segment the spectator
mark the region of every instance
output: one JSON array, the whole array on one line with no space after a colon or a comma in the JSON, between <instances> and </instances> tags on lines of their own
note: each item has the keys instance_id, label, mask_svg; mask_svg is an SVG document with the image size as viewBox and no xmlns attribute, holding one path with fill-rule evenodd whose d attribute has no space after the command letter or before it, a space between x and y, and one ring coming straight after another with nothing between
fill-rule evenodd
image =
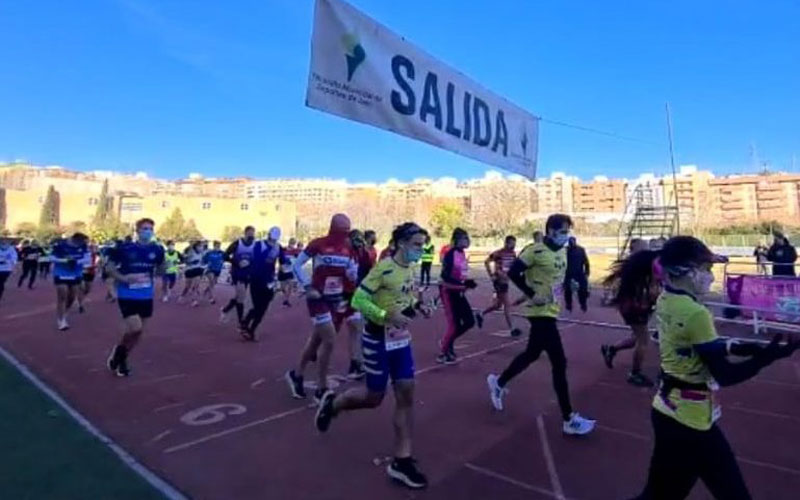
<instances>
[{"instance_id":1,"label":"spectator","mask_svg":"<svg viewBox=\"0 0 800 500\"><path fill-rule=\"evenodd\" d=\"M766 258L773 263L772 274L776 276L796 276L794 264L797 259L797 254L796 250L785 236L779 232L775 232L773 244L769 250Z\"/></svg>"},{"instance_id":2,"label":"spectator","mask_svg":"<svg viewBox=\"0 0 800 500\"><path fill-rule=\"evenodd\" d=\"M574 237L570 237L568 241L567 252L567 268L564 283L564 290L565 306L568 311L572 311L573 288L577 288L577 293L580 306L583 312L587 312L588 286L588 278L590 274L590 269L588 257L584 248L578 245Z\"/></svg>"},{"instance_id":3,"label":"spectator","mask_svg":"<svg viewBox=\"0 0 800 500\"><path fill-rule=\"evenodd\" d=\"M768 249L762 242L755 247L753 254L756 259L756 263L758 264L758 269L760 273L766 275L768 272L767 266L768 258Z\"/></svg>"},{"instance_id":4,"label":"spectator","mask_svg":"<svg viewBox=\"0 0 800 500\"><path fill-rule=\"evenodd\" d=\"M629 254L631 255L643 250L648 250L648 243L644 239L640 238L632 238L629 243ZM651 243L652 246L652 240Z\"/></svg>"},{"instance_id":5,"label":"spectator","mask_svg":"<svg viewBox=\"0 0 800 500\"><path fill-rule=\"evenodd\" d=\"M542 231L537 230L533 233L533 237L534 243L541 243L544 241L544 237Z\"/></svg>"}]
</instances>

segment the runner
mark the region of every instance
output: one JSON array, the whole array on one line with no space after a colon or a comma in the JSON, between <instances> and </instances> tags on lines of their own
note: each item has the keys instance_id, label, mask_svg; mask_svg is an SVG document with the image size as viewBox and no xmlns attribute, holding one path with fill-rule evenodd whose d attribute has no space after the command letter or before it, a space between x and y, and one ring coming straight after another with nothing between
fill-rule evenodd
<instances>
[{"instance_id":1,"label":"runner","mask_svg":"<svg viewBox=\"0 0 800 500\"><path fill-rule=\"evenodd\" d=\"M191 297L191 306L196 308L199 304L199 289L205 269L203 262L203 258L204 254L202 241L194 241L183 253L185 265L184 274L185 281L183 290L181 294L178 298L178 303L182 303L187 297Z\"/></svg>"},{"instance_id":2,"label":"runner","mask_svg":"<svg viewBox=\"0 0 800 500\"><path fill-rule=\"evenodd\" d=\"M544 236L542 232L538 230L533 232L533 239L534 243L543 243L544 241Z\"/></svg>"},{"instance_id":3,"label":"runner","mask_svg":"<svg viewBox=\"0 0 800 500\"><path fill-rule=\"evenodd\" d=\"M81 263L86 256L88 238L84 233L76 232L68 239L59 241L53 246L52 258L55 265L53 274L57 293L57 326L59 331L66 331L69 327L67 320L67 312L72 306L79 293L82 284L83 268Z\"/></svg>"},{"instance_id":4,"label":"runner","mask_svg":"<svg viewBox=\"0 0 800 500\"><path fill-rule=\"evenodd\" d=\"M45 280L50 277L50 268L53 262L53 242L51 241L50 243L41 246L42 252L39 258L39 279Z\"/></svg>"},{"instance_id":5,"label":"runner","mask_svg":"<svg viewBox=\"0 0 800 500\"><path fill-rule=\"evenodd\" d=\"M51 268L52 260L52 246L53 248L52 242L48 244L41 246L42 252L39 258L39 275L40 279L45 279L45 280L49 277Z\"/></svg>"},{"instance_id":6,"label":"runner","mask_svg":"<svg viewBox=\"0 0 800 500\"><path fill-rule=\"evenodd\" d=\"M253 252L250 288L252 307L248 312L240 326L240 335L247 340L252 341L256 340L255 332L274 297L275 283L275 274L276 266L284 259L283 250L279 243L281 232L279 227L273 227L269 230L267 239L256 243Z\"/></svg>"},{"instance_id":7,"label":"runner","mask_svg":"<svg viewBox=\"0 0 800 500\"><path fill-rule=\"evenodd\" d=\"M526 247L515 261L508 273L510 279L529 299L526 314L530 323L529 339L526 349L516 357L500 376L490 374L487 378L492 403L496 410L503 411L503 397L507 392L506 385L539 357L543 351L547 353L552 369L553 384L561 411L563 422L562 429L565 434L572 435L589 434L594 428L596 421L584 418L571 408L566 371L567 363L556 321L560 311L558 300L566 269L566 246L573 223L569 216L562 214L552 214L546 221L546 236L543 243L535 243Z\"/></svg>"},{"instance_id":8,"label":"runner","mask_svg":"<svg viewBox=\"0 0 800 500\"><path fill-rule=\"evenodd\" d=\"M85 313L85 300L91 291L92 284L96 275L96 269L98 257L97 247L93 242L88 245L87 251L81 263L83 267L83 273L81 286L78 291L77 302L78 300L79 313Z\"/></svg>"},{"instance_id":9,"label":"runner","mask_svg":"<svg viewBox=\"0 0 800 500\"><path fill-rule=\"evenodd\" d=\"M421 260L420 277L420 285L424 287L430 286L432 265L434 259L435 247L433 244L429 235L427 235L423 248L423 252Z\"/></svg>"},{"instance_id":10,"label":"runner","mask_svg":"<svg viewBox=\"0 0 800 500\"><path fill-rule=\"evenodd\" d=\"M116 287L113 279L106 270L106 266L109 260L110 253L117 243L118 242L109 239L99 250L100 258L101 280L105 286L106 292L105 300L112 303L116 301Z\"/></svg>"},{"instance_id":11,"label":"runner","mask_svg":"<svg viewBox=\"0 0 800 500\"><path fill-rule=\"evenodd\" d=\"M678 236L670 239L664 246L658 259L664 276L665 284L656 306L661 343L659 347L662 378L659 389L653 399L651 417L655 438L647 483L640 499L671 500L687 498L698 478L702 480L712 496L721 499L751 499L730 445L716 422L721 414L714 392L721 386L735 385L754 377L762 369L777 360L791 356L800 346L800 340L794 339L785 344L780 344L781 336L777 335L765 346L720 339L715 331L713 314L697 300L708 292L714 279L711 269L714 263L726 260L713 254L701 241L689 236ZM745 357L744 361L730 362L729 356Z\"/></svg>"},{"instance_id":12,"label":"runner","mask_svg":"<svg viewBox=\"0 0 800 500\"><path fill-rule=\"evenodd\" d=\"M573 296L573 292L577 292L578 299L580 308L584 313L587 312L589 291L588 279L590 275L590 265L587 253L583 247L578 245L575 237L570 237L567 247L567 268L563 286L565 307L567 311L572 312Z\"/></svg>"},{"instance_id":13,"label":"runner","mask_svg":"<svg viewBox=\"0 0 800 500\"><path fill-rule=\"evenodd\" d=\"M492 281L495 292L494 302L486 309L482 313L484 316L495 311L503 310L506 322L512 337L517 337L523 334L519 328L514 327L511 318L511 307L508 295L509 291L509 287L508 272L516 258L515 245L516 247L516 238L510 235L505 238L505 243L504 247L493 252L488 256L484 263L487 273Z\"/></svg>"},{"instance_id":14,"label":"runner","mask_svg":"<svg viewBox=\"0 0 800 500\"><path fill-rule=\"evenodd\" d=\"M481 329L483 321L482 315L474 313L470 304L466 297L466 291L477 288L477 283L469 277L469 268L467 259L464 252L470 245L470 239L468 234L463 228L457 228L453 231L450 248L443 258L439 287L441 300L444 305L447 322L447 330L441 342L441 351L437 358L437 363L452 364L457 363L457 358L454 348L455 341L464 334L475 326L476 320Z\"/></svg>"},{"instance_id":15,"label":"runner","mask_svg":"<svg viewBox=\"0 0 800 500\"><path fill-rule=\"evenodd\" d=\"M350 355L350 362L348 370L348 378L355 380L363 378L365 374L362 351L360 341L364 328L363 315L357 310L349 306L346 321L348 328L348 351ZM358 230L352 230L349 235L350 243L355 255L356 262L358 266L357 280L353 289L348 291L346 299L350 300L357 287L364 279L375 264L366 245L365 236Z\"/></svg>"},{"instance_id":16,"label":"runner","mask_svg":"<svg viewBox=\"0 0 800 500\"><path fill-rule=\"evenodd\" d=\"M216 303L215 297L213 292L223 269L225 258L225 254L221 249L221 241L214 241L212 249L206 252L203 256L203 263L206 267L205 275L207 282L207 286L203 293L211 305Z\"/></svg>"},{"instance_id":17,"label":"runner","mask_svg":"<svg viewBox=\"0 0 800 500\"><path fill-rule=\"evenodd\" d=\"M163 247L153 241L154 225L152 219L144 218L136 222L137 242L124 243L114 248L110 255L107 271L116 281L119 307L123 318L123 333L120 343L113 348L107 362L107 367L119 377L128 377L131 372L128 362L129 355L138 342L153 311L154 285L155 274L162 274L165 268L164 251Z\"/></svg>"},{"instance_id":18,"label":"runner","mask_svg":"<svg viewBox=\"0 0 800 500\"><path fill-rule=\"evenodd\" d=\"M172 290L175 287L179 271L179 267L183 260L182 255L175 248L175 243L171 240L167 240L167 248L164 254L165 264L165 272L162 276L162 302L167 303L170 299Z\"/></svg>"},{"instance_id":19,"label":"runner","mask_svg":"<svg viewBox=\"0 0 800 500\"><path fill-rule=\"evenodd\" d=\"M242 324L244 317L244 305L246 298L247 288L250 281L250 271L249 267L251 262L255 243L255 228L252 226L247 226L244 231L244 237L230 244L225 252L226 258L231 264L231 279L235 289L235 296L221 309L220 318L220 322L227 322L230 311L235 308L239 325Z\"/></svg>"},{"instance_id":20,"label":"runner","mask_svg":"<svg viewBox=\"0 0 800 500\"><path fill-rule=\"evenodd\" d=\"M39 246L35 240L28 242L27 240L22 243L19 256L22 261L22 271L17 284L18 288L22 286L26 278L28 278L28 288L32 290L37 276L37 271L39 264L39 260L43 254L43 249Z\"/></svg>"},{"instance_id":21,"label":"runner","mask_svg":"<svg viewBox=\"0 0 800 500\"><path fill-rule=\"evenodd\" d=\"M374 230L369 229L364 231L364 237L366 245L366 248L370 256L370 259L373 264L378 261L378 253L376 248L377 240L377 236Z\"/></svg>"},{"instance_id":22,"label":"runner","mask_svg":"<svg viewBox=\"0 0 800 500\"><path fill-rule=\"evenodd\" d=\"M315 423L319 432L326 432L333 418L342 412L377 407L383 402L389 379L393 382L395 399L394 422L394 458L386 469L389 476L411 488L418 489L426 487L428 483L426 476L418 470L412 452L412 438L414 394L414 363L408 329L408 324L419 310L426 318L431 312L414 301L415 275L412 265L421 258L424 236L420 227L413 223L405 223L394 230L393 238L397 243L397 251L392 258L381 261L366 276L353 297L353 306L368 319L362 338L363 351L367 369L366 387L351 389L337 396L332 390L325 393L316 415Z\"/></svg>"},{"instance_id":23,"label":"runner","mask_svg":"<svg viewBox=\"0 0 800 500\"><path fill-rule=\"evenodd\" d=\"M18 258L17 250L10 244L10 240L0 236L0 301L4 293L5 285L8 278L15 268Z\"/></svg>"},{"instance_id":24,"label":"runner","mask_svg":"<svg viewBox=\"0 0 800 500\"><path fill-rule=\"evenodd\" d=\"M299 253L297 246L297 240L291 237L287 247L283 248L283 258L280 264L280 270L278 275L278 279L282 293L284 297L283 307L291 307L290 298L293 295L296 281L292 270L292 266Z\"/></svg>"},{"instance_id":25,"label":"runner","mask_svg":"<svg viewBox=\"0 0 800 500\"><path fill-rule=\"evenodd\" d=\"M328 235L314 240L308 246L296 259L293 269L298 281L305 290L309 312L314 326L296 367L284 374L293 398L305 398L304 381L305 368L311 361L318 360L318 382L314 397L317 403L327 389L327 376L335 335L339 331L348 309L345 293L350 290L357 279L357 263L348 239L350 228L350 220L345 214L337 214L332 217ZM309 279L303 267L310 259L312 263L312 273Z\"/></svg>"},{"instance_id":26,"label":"runner","mask_svg":"<svg viewBox=\"0 0 800 500\"><path fill-rule=\"evenodd\" d=\"M613 361L619 351L634 349L632 359L632 367L627 379L630 384L641 387L652 387L655 383L641 372L642 365L649 341L648 324L661 288L660 281L653 275L652 264L659 253L648 250L639 249L634 253L630 254L627 259L615 263L612 267L610 275L603 281L603 286L614 291L611 303L617 307L624 322L631 330L631 336L614 344L603 344L600 349L606 365L609 369L613 369Z\"/></svg>"}]
</instances>

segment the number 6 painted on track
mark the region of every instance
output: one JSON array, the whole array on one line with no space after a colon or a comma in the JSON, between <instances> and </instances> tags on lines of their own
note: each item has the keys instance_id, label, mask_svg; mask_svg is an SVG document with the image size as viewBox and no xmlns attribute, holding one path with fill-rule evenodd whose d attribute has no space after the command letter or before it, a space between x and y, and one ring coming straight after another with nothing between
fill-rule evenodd
<instances>
[{"instance_id":1,"label":"number 6 painted on track","mask_svg":"<svg viewBox=\"0 0 800 500\"><path fill-rule=\"evenodd\" d=\"M197 426L210 425L220 422L230 416L243 414L247 411L245 406L238 404L215 404L201 407L186 413L179 420L186 425Z\"/></svg>"}]
</instances>

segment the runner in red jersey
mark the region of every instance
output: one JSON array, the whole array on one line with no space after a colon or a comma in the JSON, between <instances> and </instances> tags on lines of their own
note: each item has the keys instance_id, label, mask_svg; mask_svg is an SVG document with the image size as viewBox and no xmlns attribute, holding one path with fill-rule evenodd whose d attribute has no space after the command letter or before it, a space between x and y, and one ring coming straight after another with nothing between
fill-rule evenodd
<instances>
[{"instance_id":1,"label":"runner in red jersey","mask_svg":"<svg viewBox=\"0 0 800 500\"><path fill-rule=\"evenodd\" d=\"M377 236L375 230L366 230L364 233L364 237L366 244L366 249L370 257L371 263L371 267L375 265L378 261L378 254L377 250L375 246L377 242Z\"/></svg>"},{"instance_id":2,"label":"runner in red jersey","mask_svg":"<svg viewBox=\"0 0 800 500\"><path fill-rule=\"evenodd\" d=\"M292 268L300 285L305 289L308 308L314 327L296 368L287 372L285 376L293 397L300 399L305 397L304 384L304 371L309 362L318 360L318 371L319 379L315 395L316 399L320 399L327 389L327 375L335 336L348 312L347 293L354 291L358 272L356 258L348 237L350 229L350 220L345 214L337 214L332 218L329 232L327 236L313 240L297 258ZM305 263L312 261L312 272L310 278L304 269Z\"/></svg>"},{"instance_id":3,"label":"runner in red jersey","mask_svg":"<svg viewBox=\"0 0 800 500\"><path fill-rule=\"evenodd\" d=\"M514 327L511 319L509 297L508 299L509 285L508 271L516 258L516 238L510 235L506 237L504 247L492 252L487 258L484 263L487 273L492 280L495 292L495 297L493 302L488 308L484 310L483 315L502 309L504 313L507 324L513 337L521 336L522 332L520 329Z\"/></svg>"}]
</instances>

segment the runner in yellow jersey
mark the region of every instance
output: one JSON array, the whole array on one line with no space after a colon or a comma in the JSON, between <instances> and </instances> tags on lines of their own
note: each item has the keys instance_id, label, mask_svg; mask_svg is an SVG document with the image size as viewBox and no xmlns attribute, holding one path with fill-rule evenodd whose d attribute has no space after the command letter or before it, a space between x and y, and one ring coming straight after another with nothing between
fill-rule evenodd
<instances>
[{"instance_id":1,"label":"runner in yellow jersey","mask_svg":"<svg viewBox=\"0 0 800 500\"><path fill-rule=\"evenodd\" d=\"M432 264L434 259L435 247L431 241L430 236L426 236L426 240L422 249L423 251L421 259L420 276L420 286L425 287L430 286Z\"/></svg>"},{"instance_id":2,"label":"runner in yellow jersey","mask_svg":"<svg viewBox=\"0 0 800 500\"><path fill-rule=\"evenodd\" d=\"M175 248L174 241L167 241L167 248L164 254L165 264L165 272L162 278L162 302L168 302L170 298L171 292L175 285L179 271L179 266L182 261L182 256Z\"/></svg>"},{"instance_id":3,"label":"runner in yellow jersey","mask_svg":"<svg viewBox=\"0 0 800 500\"><path fill-rule=\"evenodd\" d=\"M542 243L534 243L523 250L508 270L508 277L529 299L524 313L528 318L530 325L529 339L526 349L516 357L500 376L491 374L487 377L492 405L500 412L503 408L503 397L507 392L506 385L540 357L542 352L546 352L552 367L553 384L561 411L563 422L562 429L565 434L574 435L588 434L594 429L595 421L585 418L574 412L570 401L566 371L567 362L557 325L557 318L560 312L558 299L561 295L566 268L566 253L565 249L573 223L569 216L562 214L552 214L546 221L546 235Z\"/></svg>"},{"instance_id":4,"label":"runner in yellow jersey","mask_svg":"<svg viewBox=\"0 0 800 500\"><path fill-rule=\"evenodd\" d=\"M661 251L658 267L663 269L664 290L658 298L656 305L660 343L659 347L662 375L659 389L654 398L651 415L655 441L647 484L640 499L673 500L686 498L699 478L703 481L715 499L750 499L749 494L728 441L716 423L721 413L714 393L719 387L740 383L754 376L764 367L779 359L790 356L800 345L798 339L783 345L779 334L767 347L720 339L715 330L712 313L697 299L708 292L714 279L711 270L713 263L723 260L711 252L701 241L688 235L670 238ZM731 355L748 358L732 364L727 358Z\"/></svg>"},{"instance_id":5,"label":"runner in yellow jersey","mask_svg":"<svg viewBox=\"0 0 800 500\"><path fill-rule=\"evenodd\" d=\"M329 390L322 398L316 417L316 426L321 433L327 431L333 418L343 411L378 407L384 398L389 378L393 380L396 405L394 414L395 438L394 458L387 468L389 476L413 489L425 488L428 479L416 468L416 462L412 457L412 412L414 397L414 363L408 326L417 311L427 317L431 312L416 301L413 264L420 260L426 232L414 223L408 222L395 229L392 236L397 248L393 255L377 263L361 283L352 300L352 306L361 312L366 319L362 343L366 381L366 388L351 389L338 395Z\"/></svg>"}]
</instances>

